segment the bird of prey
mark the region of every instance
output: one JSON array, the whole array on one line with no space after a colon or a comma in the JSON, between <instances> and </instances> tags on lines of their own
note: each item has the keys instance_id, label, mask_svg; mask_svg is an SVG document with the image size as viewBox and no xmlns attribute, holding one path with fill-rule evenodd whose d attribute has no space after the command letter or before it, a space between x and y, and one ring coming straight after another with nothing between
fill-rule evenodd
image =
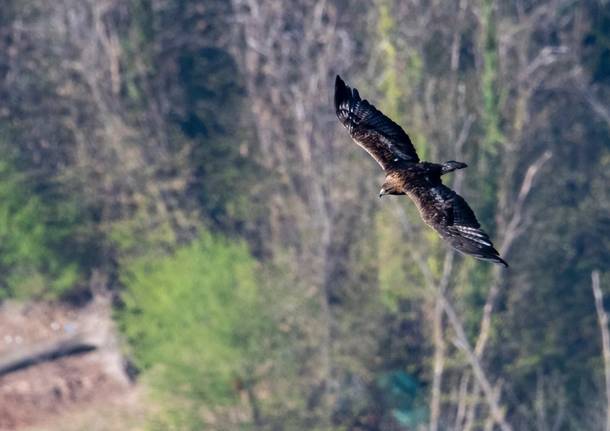
<instances>
[{"instance_id":1,"label":"bird of prey","mask_svg":"<svg viewBox=\"0 0 610 431\"><path fill-rule=\"evenodd\" d=\"M473 211L462 197L441 182L441 176L455 170L467 167L464 163L449 161L442 164L421 162L409 137L400 126L387 117L366 100L361 99L357 89L352 89L337 75L335 85L334 102L337 116L341 123L346 127L354 141L368 152L381 166L387 174L379 195L407 195L416 205L424 222L434 229L446 241L459 252L472 256L478 259L508 266L494 247L489 237L482 229Z\"/></svg>"}]
</instances>

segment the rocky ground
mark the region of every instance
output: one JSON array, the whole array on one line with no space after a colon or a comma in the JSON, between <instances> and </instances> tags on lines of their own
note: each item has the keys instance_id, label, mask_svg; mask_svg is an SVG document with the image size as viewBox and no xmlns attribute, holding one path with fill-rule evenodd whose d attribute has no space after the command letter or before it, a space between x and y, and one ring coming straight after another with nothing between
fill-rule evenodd
<instances>
[{"instance_id":1,"label":"rocky ground","mask_svg":"<svg viewBox=\"0 0 610 431\"><path fill-rule=\"evenodd\" d=\"M7 303L0 306L0 367L9 364L0 374L0 430L43 430L47 431L139 429L138 423L143 415L138 388L128 379L112 319L109 300L99 297L82 308L46 303L27 304ZM91 348L73 354L60 348L73 342L84 343ZM38 359L28 363L28 358Z\"/></svg>"}]
</instances>

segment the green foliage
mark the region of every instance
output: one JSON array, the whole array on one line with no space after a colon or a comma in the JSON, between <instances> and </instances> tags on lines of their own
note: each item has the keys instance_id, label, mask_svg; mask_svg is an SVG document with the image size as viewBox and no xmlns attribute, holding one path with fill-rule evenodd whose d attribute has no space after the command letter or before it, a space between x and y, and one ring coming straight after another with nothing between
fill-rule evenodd
<instances>
[{"instance_id":1,"label":"green foliage","mask_svg":"<svg viewBox=\"0 0 610 431\"><path fill-rule=\"evenodd\" d=\"M498 196L498 186L497 181L499 177L496 172L500 156L499 149L506 140L501 127L502 118L500 105L501 89L498 80L499 66L498 61L496 25L493 1L487 0L483 2L481 25L482 23L482 32L481 49L483 61L483 67L480 78L480 92L482 100L481 118L483 130L478 150L475 155L482 177L486 178L485 182L478 181L477 185L481 193L481 200L479 216L484 225L489 226L492 221Z\"/></svg>"},{"instance_id":2,"label":"green foliage","mask_svg":"<svg viewBox=\"0 0 610 431\"><path fill-rule=\"evenodd\" d=\"M251 429L249 410L258 429L390 429L379 417L407 430L426 420L425 398L429 394L433 356L431 331L433 300L415 256L422 259L432 277L440 278L446 248L406 198L396 198L412 228L406 234L389 201L371 204L371 174L352 171L349 157L366 157L350 148L348 158L333 145L311 141L311 154L325 211L313 211L307 176L295 162L294 127L308 126L295 117L292 97L311 74L336 69L353 71L350 81L409 133L422 159L437 161L453 158L454 143L466 114L476 118L463 149L468 163L462 191L490 236L500 245L493 223L510 216L527 165L544 150L552 150L553 158L533 184L522 219L524 234L513 243L491 325L488 347L481 361L491 380L503 382L499 398L516 429L546 414L537 377L560 376L549 395L568 393L556 402L571 416L594 404L602 370L598 328L589 285L591 269L601 269L607 291L610 240L608 124L586 104L576 75L554 72L579 70L595 84L586 90L606 101L610 82L609 11L601 5L572 4L551 13L533 12L545 2L441 2L376 0L366 14L351 2L299 2L275 12L263 1L256 22L267 22L266 13L277 13L270 44L243 39L250 32L226 32L230 25L241 25L254 10L232 10L231 2L219 0L130 0L98 8L94 1L11 0L0 11L0 51L11 55L0 56L0 122L14 124L15 135L0 144L0 298L54 298L80 285L86 271L107 270L124 302L117 315L146 388L150 384L162 402L151 428L161 430L203 429L205 418L213 418L215 429ZM448 293L472 342L476 339L493 272L491 265L457 255ZM464 365L463 356L450 345L454 334L444 323L446 343L441 422L451 416ZM282 82L268 97L273 109L260 111L245 92L242 73L259 86ZM202 224L210 231L246 237L257 251L263 273L244 245L207 234L185 246ZM315 128L332 139L337 122L304 98ZM318 45L302 50L286 49L296 37L337 48L336 56L317 55ZM267 159L262 149L281 152L270 176L254 161ZM563 54L548 64L541 48L564 46L583 58ZM300 21L313 9L325 35ZM103 234L94 256L86 238ZM475 428L487 413L482 404L475 407ZM329 240L324 249L315 244L326 229ZM257 142L256 136L273 136L274 142ZM286 194L283 184L298 184ZM595 429L579 424L567 429ZM458 53L457 70L449 67ZM320 101L333 97L321 91Z\"/></svg>"},{"instance_id":3,"label":"green foliage","mask_svg":"<svg viewBox=\"0 0 610 431\"><path fill-rule=\"evenodd\" d=\"M485 131L483 142L483 146L485 150L492 154L496 154L498 145L505 140L500 129L499 97L496 82L498 74L498 65L495 23L493 13L493 1L487 0L483 4L483 11L482 22L484 27L483 54L483 69L481 80L483 103L484 108L482 114Z\"/></svg>"},{"instance_id":4,"label":"green foliage","mask_svg":"<svg viewBox=\"0 0 610 431\"><path fill-rule=\"evenodd\" d=\"M155 103L156 95L150 93L149 87L167 86L168 109L164 112L165 127L169 136L169 151L186 155L191 173L187 187L190 201L196 205L208 226L226 233L242 231L243 225L254 218L257 210L249 194L261 169L252 154L252 134L242 118L243 105L246 100L240 73L234 59L226 49L213 46L188 45L164 50L156 46L166 41L160 36L175 26L180 34L186 31L197 32L205 21L205 31L215 32L221 29L222 23L218 18L227 6L222 2L201 5L194 1L170 2L156 10L149 0L132 0L130 4L133 11L134 21L122 41L125 49L126 78L125 83L127 99L126 103L132 106L134 112L145 111L148 106ZM213 16L216 24L208 25L209 16ZM186 12L191 8L200 12Z\"/></svg>"},{"instance_id":5,"label":"green foliage","mask_svg":"<svg viewBox=\"0 0 610 431\"><path fill-rule=\"evenodd\" d=\"M234 386L236 381L247 379L249 366L258 358L261 339L259 335L265 324L259 297L255 263L244 244L236 244L205 233L200 239L177 250L174 254L165 256L152 253L129 264L121 272L121 279L125 286L123 297L124 307L117 314L120 325L130 344L136 364L163 398L172 402L180 401L179 415L167 419L171 422L185 419L178 416L198 417L195 410L202 405L210 407L228 405L237 401Z\"/></svg>"},{"instance_id":6,"label":"green foliage","mask_svg":"<svg viewBox=\"0 0 610 431\"><path fill-rule=\"evenodd\" d=\"M378 12L379 16L377 26L378 49L380 53L380 61L383 66L379 86L383 96L382 106L384 114L399 121L404 118L412 118L414 113L408 112L407 107L413 107L408 102L416 87L422 79L424 66L422 58L417 52L409 50L406 54L399 55L399 49L395 42L398 26L395 18L392 14L392 2L385 0L379 0L378 5ZM422 161L429 155L429 150L426 145L426 137L417 128L418 121L412 119L411 124L403 124L409 128L409 134ZM406 56L406 62L401 56Z\"/></svg>"},{"instance_id":7,"label":"green foliage","mask_svg":"<svg viewBox=\"0 0 610 431\"><path fill-rule=\"evenodd\" d=\"M402 300L418 301L426 297L426 292L423 288L423 278L416 265L410 258L408 250L409 245L401 235L397 235L394 222L395 214L387 212L380 212L376 219L376 230L378 257L378 283L382 302L393 312L398 312L399 304Z\"/></svg>"},{"instance_id":8,"label":"green foliage","mask_svg":"<svg viewBox=\"0 0 610 431\"><path fill-rule=\"evenodd\" d=\"M392 39L392 33L395 27L394 19L391 14L390 7L386 2L379 3L379 17L378 24L379 46L386 64L384 68L383 79L380 86L385 96L384 110L390 117L395 118L400 114L398 106L401 94L401 86L399 85L396 67L397 65L397 51Z\"/></svg>"},{"instance_id":9,"label":"green foliage","mask_svg":"<svg viewBox=\"0 0 610 431\"><path fill-rule=\"evenodd\" d=\"M1 282L0 298L12 297L23 298L46 296L57 297L65 293L83 278L83 266L86 256L81 247L80 228L84 227L83 216L75 201L62 193L57 185L45 178L39 178L35 173L17 170L15 151L9 151L7 143L0 143L1 158L0 163L0 254Z\"/></svg>"},{"instance_id":10,"label":"green foliage","mask_svg":"<svg viewBox=\"0 0 610 431\"><path fill-rule=\"evenodd\" d=\"M150 217L145 210L140 208L128 218L114 221L111 225L108 233L108 237L117 256L125 263L131 259L137 258L150 252L150 250L170 249L176 246L178 240L175 232L167 221L163 221L159 222L153 226Z\"/></svg>"}]
</instances>

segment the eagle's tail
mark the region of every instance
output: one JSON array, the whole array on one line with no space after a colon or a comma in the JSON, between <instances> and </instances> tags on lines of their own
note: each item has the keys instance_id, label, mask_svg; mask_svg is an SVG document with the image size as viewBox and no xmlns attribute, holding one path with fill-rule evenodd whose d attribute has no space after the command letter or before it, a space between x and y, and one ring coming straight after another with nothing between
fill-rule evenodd
<instances>
[{"instance_id":1,"label":"eagle's tail","mask_svg":"<svg viewBox=\"0 0 610 431\"><path fill-rule=\"evenodd\" d=\"M446 174L455 170L466 168L468 165L464 163L451 160L446 162L441 165L441 175L442 175Z\"/></svg>"}]
</instances>

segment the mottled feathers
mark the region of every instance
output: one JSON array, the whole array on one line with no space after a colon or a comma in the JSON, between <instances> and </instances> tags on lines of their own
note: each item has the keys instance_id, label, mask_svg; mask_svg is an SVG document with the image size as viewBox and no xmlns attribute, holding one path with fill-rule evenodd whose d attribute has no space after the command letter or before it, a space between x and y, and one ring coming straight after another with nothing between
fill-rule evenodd
<instances>
[{"instance_id":1,"label":"mottled feathers","mask_svg":"<svg viewBox=\"0 0 610 431\"><path fill-rule=\"evenodd\" d=\"M418 181L416 185L406 186L407 194L417 206L424 221L439 233L441 237L457 250L465 254L471 255L477 259L489 261L507 266L509 265L500 257L488 235L483 231L473 211L464 199L454 191L442 184L439 177L438 184L433 184L428 180Z\"/></svg>"},{"instance_id":2,"label":"mottled feathers","mask_svg":"<svg viewBox=\"0 0 610 431\"><path fill-rule=\"evenodd\" d=\"M345 126L356 143L362 147L386 170L397 162L418 162L419 160L414 147L409 137L402 128L387 117L366 100L361 99L357 90L349 87L337 76L335 84L335 95L334 100L337 116L341 122Z\"/></svg>"},{"instance_id":3,"label":"mottled feathers","mask_svg":"<svg viewBox=\"0 0 610 431\"><path fill-rule=\"evenodd\" d=\"M366 100L361 99L358 91L347 86L338 75L335 82L335 91L334 102L337 116L342 124L346 127L354 141L368 152L381 166L386 172L387 176L384 186L391 190L390 194L407 194L416 205L424 221L455 249L476 258L508 266L494 247L489 237L481 228L475 214L463 198L442 183L441 176L450 171L467 167L462 162L448 162L443 165L425 162L420 163L414 147L409 137L400 126L387 117Z\"/></svg>"}]
</instances>

